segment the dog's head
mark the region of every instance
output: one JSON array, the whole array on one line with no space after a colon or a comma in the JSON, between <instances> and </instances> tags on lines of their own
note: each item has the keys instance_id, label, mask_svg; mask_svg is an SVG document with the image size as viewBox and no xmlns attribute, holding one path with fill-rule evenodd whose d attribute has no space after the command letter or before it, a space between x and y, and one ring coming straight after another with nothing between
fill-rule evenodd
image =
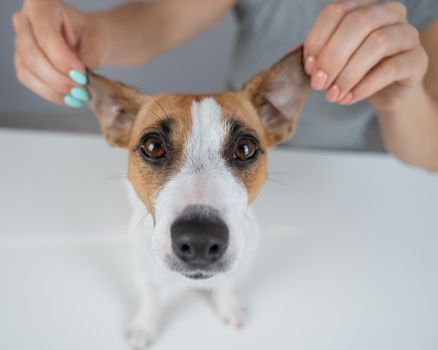
<instances>
[{"instance_id":1,"label":"dog's head","mask_svg":"<svg viewBox=\"0 0 438 350\"><path fill-rule=\"evenodd\" d=\"M153 216L155 225L152 243L157 260L168 268L191 278L207 278L219 273L231 271L237 266L245 250L245 234L242 229L248 206L255 198L267 176L267 149L291 138L297 127L297 122L308 91L308 79L303 70L301 48L287 55L270 68L254 76L240 91L201 95L181 94L146 95L121 83L112 81L91 73L89 87L92 98L91 105L98 118L102 131L110 145L127 148L129 155L128 177L140 199Z\"/></svg>"}]
</instances>

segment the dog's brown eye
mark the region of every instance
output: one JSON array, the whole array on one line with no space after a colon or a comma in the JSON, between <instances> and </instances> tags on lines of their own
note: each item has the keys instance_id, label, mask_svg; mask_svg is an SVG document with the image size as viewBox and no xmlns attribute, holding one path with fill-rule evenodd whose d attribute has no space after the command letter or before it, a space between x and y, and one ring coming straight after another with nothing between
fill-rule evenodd
<instances>
[{"instance_id":1,"label":"dog's brown eye","mask_svg":"<svg viewBox=\"0 0 438 350\"><path fill-rule=\"evenodd\" d=\"M250 159L255 155L257 148L255 143L253 139L247 138L243 138L238 141L234 153L234 158L238 160L246 160Z\"/></svg>"},{"instance_id":2,"label":"dog's brown eye","mask_svg":"<svg viewBox=\"0 0 438 350\"><path fill-rule=\"evenodd\" d=\"M162 158L166 155L166 151L165 146L162 139L158 136L154 135L153 135L146 137L142 142L141 147L142 153L148 158L153 159L157 159Z\"/></svg>"}]
</instances>

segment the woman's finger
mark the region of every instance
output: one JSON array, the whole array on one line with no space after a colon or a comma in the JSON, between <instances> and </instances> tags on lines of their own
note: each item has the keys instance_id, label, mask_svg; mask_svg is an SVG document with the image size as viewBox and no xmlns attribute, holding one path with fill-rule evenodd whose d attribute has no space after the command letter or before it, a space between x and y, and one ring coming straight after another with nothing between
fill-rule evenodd
<instances>
[{"instance_id":1,"label":"woman's finger","mask_svg":"<svg viewBox=\"0 0 438 350\"><path fill-rule=\"evenodd\" d=\"M324 7L306 38L304 46L305 69L308 74L312 74L314 69L316 58L327 43L345 16L352 11L375 2L374 0L345 0L343 1L336 1Z\"/></svg>"},{"instance_id":2,"label":"woman's finger","mask_svg":"<svg viewBox=\"0 0 438 350\"><path fill-rule=\"evenodd\" d=\"M368 35L379 28L393 24L400 23L405 20L406 10L403 5L393 2L391 3L372 5L358 9L346 15L337 29L321 52L316 61L316 65L317 69L312 77L312 88L319 90L324 89L330 86L347 63L350 58L361 45Z\"/></svg>"},{"instance_id":3,"label":"woman's finger","mask_svg":"<svg viewBox=\"0 0 438 350\"><path fill-rule=\"evenodd\" d=\"M30 25L25 17L21 17L18 21L17 25L20 31L17 38L17 54L21 57L20 59L24 66L35 76L55 90L64 95L69 93L70 90L74 85L68 77L60 72L54 67L51 64L37 45L34 38Z\"/></svg>"},{"instance_id":4,"label":"woman's finger","mask_svg":"<svg viewBox=\"0 0 438 350\"><path fill-rule=\"evenodd\" d=\"M327 93L327 99L331 102L339 101L343 99L349 91L361 81L371 69L384 59L405 51L415 48L419 41L419 35L415 28L407 24L395 24L397 25L386 26L375 31L368 36L365 41L353 55L341 72ZM338 90L337 96L332 92Z\"/></svg>"},{"instance_id":5,"label":"woman's finger","mask_svg":"<svg viewBox=\"0 0 438 350\"><path fill-rule=\"evenodd\" d=\"M63 35L62 14L58 13L56 9L51 8L52 4L48 2L31 1L27 3L27 9L26 14L28 17L37 44L48 58L51 63L59 71L65 74L74 69L85 73L85 67L73 52L67 44Z\"/></svg>"},{"instance_id":6,"label":"woman's finger","mask_svg":"<svg viewBox=\"0 0 438 350\"><path fill-rule=\"evenodd\" d=\"M348 95L350 95L349 101L345 101L348 97L347 95L341 103L342 104L347 105L355 103L369 98L376 93L382 91L384 94L384 89L390 85L395 83L402 84L404 80L408 80L417 69L419 60L423 59L423 55L419 55L419 49L415 49L413 50L407 51L384 60L370 71ZM390 100L388 99L388 104Z\"/></svg>"},{"instance_id":7,"label":"woman's finger","mask_svg":"<svg viewBox=\"0 0 438 350\"><path fill-rule=\"evenodd\" d=\"M15 62L15 66L17 78L19 82L41 97L51 102L58 104L64 104L64 96L46 84L42 81L25 67L20 60L16 56Z\"/></svg>"}]
</instances>

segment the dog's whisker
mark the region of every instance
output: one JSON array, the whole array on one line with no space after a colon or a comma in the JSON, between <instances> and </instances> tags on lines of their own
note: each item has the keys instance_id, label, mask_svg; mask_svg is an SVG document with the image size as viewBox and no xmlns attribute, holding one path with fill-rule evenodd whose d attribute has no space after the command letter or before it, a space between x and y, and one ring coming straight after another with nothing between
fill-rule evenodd
<instances>
[{"instance_id":1,"label":"dog's whisker","mask_svg":"<svg viewBox=\"0 0 438 350\"><path fill-rule=\"evenodd\" d=\"M148 112L149 112L158 118L161 118L161 116L155 112L150 108L146 108ZM146 95L149 97L155 102L156 102L156 99L151 95Z\"/></svg>"},{"instance_id":2,"label":"dog's whisker","mask_svg":"<svg viewBox=\"0 0 438 350\"><path fill-rule=\"evenodd\" d=\"M267 174L272 175L288 176L292 176L292 174L291 173L281 172L270 172Z\"/></svg>"},{"instance_id":3,"label":"dog's whisker","mask_svg":"<svg viewBox=\"0 0 438 350\"><path fill-rule=\"evenodd\" d=\"M246 212L245 217L254 223L257 224L257 221L252 217L248 214Z\"/></svg>"},{"instance_id":4,"label":"dog's whisker","mask_svg":"<svg viewBox=\"0 0 438 350\"><path fill-rule=\"evenodd\" d=\"M149 210L148 212L147 210L143 216L142 215L142 220L146 220L150 214Z\"/></svg>"},{"instance_id":5,"label":"dog's whisker","mask_svg":"<svg viewBox=\"0 0 438 350\"><path fill-rule=\"evenodd\" d=\"M148 113L149 112L158 118L161 118L161 116L149 108L147 108Z\"/></svg>"},{"instance_id":6,"label":"dog's whisker","mask_svg":"<svg viewBox=\"0 0 438 350\"><path fill-rule=\"evenodd\" d=\"M138 219L136 219L135 223L130 225L130 229L132 229L142 227L146 224L146 221L150 213L148 210L145 210L145 213L141 215Z\"/></svg>"},{"instance_id":7,"label":"dog's whisker","mask_svg":"<svg viewBox=\"0 0 438 350\"><path fill-rule=\"evenodd\" d=\"M109 176L116 175L127 175L127 173L125 172L114 172L108 175L111 175Z\"/></svg>"},{"instance_id":8,"label":"dog's whisker","mask_svg":"<svg viewBox=\"0 0 438 350\"><path fill-rule=\"evenodd\" d=\"M103 182L111 181L116 180L127 180L128 178L127 174L113 174L115 175L110 175L103 178L102 181Z\"/></svg>"},{"instance_id":9,"label":"dog's whisker","mask_svg":"<svg viewBox=\"0 0 438 350\"><path fill-rule=\"evenodd\" d=\"M288 187L289 186L285 183L281 181L268 177L267 180L268 181L284 186L284 187Z\"/></svg>"},{"instance_id":10,"label":"dog's whisker","mask_svg":"<svg viewBox=\"0 0 438 350\"><path fill-rule=\"evenodd\" d=\"M168 114L167 113L163 107L154 96L152 93L142 88L142 89L139 90L145 95L153 100L153 102L157 104L164 113L167 118L168 118ZM155 116L159 118L161 118L161 116L149 108L147 108L148 112L152 113Z\"/></svg>"},{"instance_id":11,"label":"dog's whisker","mask_svg":"<svg viewBox=\"0 0 438 350\"><path fill-rule=\"evenodd\" d=\"M150 97L153 99L154 103L156 103L160 108L163 112L165 114L166 118L169 118L169 116L167 112L160 102L159 102L157 98L151 95Z\"/></svg>"}]
</instances>

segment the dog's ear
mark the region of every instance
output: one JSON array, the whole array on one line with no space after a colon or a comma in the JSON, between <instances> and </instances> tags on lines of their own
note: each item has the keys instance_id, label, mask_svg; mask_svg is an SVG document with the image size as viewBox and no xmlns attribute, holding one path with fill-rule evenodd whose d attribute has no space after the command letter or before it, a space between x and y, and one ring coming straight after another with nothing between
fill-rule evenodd
<instances>
[{"instance_id":1,"label":"dog's ear","mask_svg":"<svg viewBox=\"0 0 438 350\"><path fill-rule=\"evenodd\" d=\"M96 115L100 125L102 132L106 139L107 143L112 146L127 147L129 142L133 123L144 100L144 95L136 89L127 86L120 82L112 81L90 71L88 75L89 81L87 87L91 97L90 104L92 109Z\"/></svg>"},{"instance_id":2,"label":"dog's ear","mask_svg":"<svg viewBox=\"0 0 438 350\"><path fill-rule=\"evenodd\" d=\"M301 47L289 53L268 69L257 74L246 84L243 89L248 95L250 100L256 109L261 120L264 126L269 145L272 146L285 141L292 137L297 127L298 118L303 107L309 90L309 77L304 73L303 58L303 49Z\"/></svg>"}]
</instances>

